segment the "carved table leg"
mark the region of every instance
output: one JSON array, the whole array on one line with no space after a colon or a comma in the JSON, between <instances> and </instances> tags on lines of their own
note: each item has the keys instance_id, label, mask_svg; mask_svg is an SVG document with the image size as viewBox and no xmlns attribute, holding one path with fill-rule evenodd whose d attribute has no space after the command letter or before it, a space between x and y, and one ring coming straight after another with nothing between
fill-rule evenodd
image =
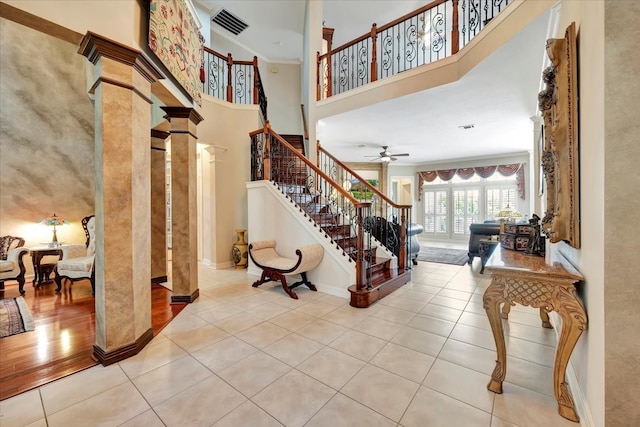
<instances>
[{"instance_id":1,"label":"carved table leg","mask_svg":"<svg viewBox=\"0 0 640 427\"><path fill-rule=\"evenodd\" d=\"M585 311L582 305L575 295L575 287L572 285L561 287L557 295L554 296L554 301L556 308L562 319L562 328L557 347L554 365L554 392L558 405L558 411L561 416L572 421L578 422L579 418L575 410L574 404L566 380L566 368L571 354L577 341L586 327L587 320Z\"/></svg>"},{"instance_id":2,"label":"carved table leg","mask_svg":"<svg viewBox=\"0 0 640 427\"><path fill-rule=\"evenodd\" d=\"M41 284L39 282L40 272L40 261L42 257L35 251L31 251L32 264L34 268L34 278L32 282L33 287L37 287ZM35 285L37 284L38 286Z\"/></svg>"},{"instance_id":3,"label":"carved table leg","mask_svg":"<svg viewBox=\"0 0 640 427\"><path fill-rule=\"evenodd\" d=\"M542 321L542 327L550 329L553 329L553 326L551 325L547 310L546 311L545 307L540 307L540 317Z\"/></svg>"},{"instance_id":4,"label":"carved table leg","mask_svg":"<svg viewBox=\"0 0 640 427\"><path fill-rule=\"evenodd\" d=\"M483 305L487 313L496 345L497 355L496 365L492 374L491 379L487 386L489 390L499 394L502 393L502 383L506 375L506 349L503 328L500 313L500 304L505 302L503 291L504 286L497 278L495 273L491 284L486 290L483 297ZM507 301L504 305L508 305Z\"/></svg>"},{"instance_id":5,"label":"carved table leg","mask_svg":"<svg viewBox=\"0 0 640 427\"><path fill-rule=\"evenodd\" d=\"M511 304L507 302L503 305L500 318L508 320L508 316L510 312L511 308Z\"/></svg>"}]
</instances>

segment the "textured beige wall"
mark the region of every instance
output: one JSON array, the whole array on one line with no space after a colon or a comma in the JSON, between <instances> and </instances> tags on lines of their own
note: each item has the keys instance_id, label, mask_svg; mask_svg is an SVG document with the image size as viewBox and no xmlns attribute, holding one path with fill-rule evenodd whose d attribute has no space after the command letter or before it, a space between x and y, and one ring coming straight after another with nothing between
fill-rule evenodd
<instances>
[{"instance_id":1,"label":"textured beige wall","mask_svg":"<svg viewBox=\"0 0 640 427\"><path fill-rule=\"evenodd\" d=\"M605 268L604 310L605 316L605 425L610 426L640 425L640 408L638 404L638 380L640 373L640 343L637 332L640 328L640 294L638 284L637 254L640 245L622 225L630 220L629 212L637 214L640 210L638 163L640 159L640 146L638 142L637 120L640 116L640 59L637 54L637 42L640 38L640 2L624 2L607 0L604 7L604 92L605 141L604 156L605 224L604 228Z\"/></svg>"},{"instance_id":2,"label":"textured beige wall","mask_svg":"<svg viewBox=\"0 0 640 427\"><path fill-rule=\"evenodd\" d=\"M26 246L36 246L51 239L52 229L36 223L54 212L70 221L71 225L58 227L58 241L84 243L85 239L80 222L82 217L94 213L94 108L86 93L85 65L86 59L77 53L77 47L4 19L0 19L0 123L0 235L19 235L27 240ZM26 262L29 276L33 270L29 258Z\"/></svg>"},{"instance_id":3,"label":"textured beige wall","mask_svg":"<svg viewBox=\"0 0 640 427\"><path fill-rule=\"evenodd\" d=\"M204 251L210 258L211 263L214 267L223 268L232 266L231 249L236 237L235 228L247 228L247 192L245 184L250 180L250 141L249 132L260 129L258 106L234 105L204 95L201 114L205 119L198 127L198 142L212 146L207 152L202 163L204 177L208 178L211 207L202 210L208 214L203 220L203 228L209 232L202 236L204 246L209 246ZM246 237L250 239L250 229Z\"/></svg>"},{"instance_id":4,"label":"textured beige wall","mask_svg":"<svg viewBox=\"0 0 640 427\"><path fill-rule=\"evenodd\" d=\"M589 322L587 329L576 345L571 360L578 381L577 388L572 389L575 400L585 399L587 404L586 412L580 414L582 418L596 426L604 426L604 400L606 392L604 381L605 330L606 312L603 302L605 285L604 262L604 199L605 195L604 180L604 125L604 54L605 50L603 21L604 1L563 1L560 6L560 17L555 37L564 37L565 30L572 22L576 23L578 51L579 107L580 210L581 230L581 248L575 249L563 244L555 245L554 250L559 250L572 261L585 278L584 283L578 286L578 293L584 303Z\"/></svg>"},{"instance_id":5,"label":"textured beige wall","mask_svg":"<svg viewBox=\"0 0 640 427\"><path fill-rule=\"evenodd\" d=\"M38 16L72 30L82 34L91 31L129 46L135 46L140 43L140 36L137 26L131 25L132 17L141 16L142 11L139 2L135 0L121 1L87 0L80 1L70 0L41 1L23 0L4 0L4 2L12 6ZM132 22L138 22L137 18Z\"/></svg>"}]
</instances>

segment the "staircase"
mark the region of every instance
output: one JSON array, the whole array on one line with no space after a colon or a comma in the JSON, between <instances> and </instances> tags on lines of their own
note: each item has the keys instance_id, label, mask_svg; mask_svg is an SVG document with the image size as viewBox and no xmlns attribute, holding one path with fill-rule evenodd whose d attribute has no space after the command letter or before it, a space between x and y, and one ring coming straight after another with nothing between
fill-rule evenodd
<instances>
[{"instance_id":1,"label":"staircase","mask_svg":"<svg viewBox=\"0 0 640 427\"><path fill-rule=\"evenodd\" d=\"M351 305L357 307L366 307L411 280L410 264L387 247L381 233L372 224L379 223L371 209L371 203L358 201L334 180L303 156L304 145L300 143L301 148L295 148L282 137L272 130L268 123L263 130L252 132L252 180L264 179L274 182L283 194L296 204L299 211L313 226L319 228L326 238L353 263L356 270L356 283L348 288L351 294ZM406 232L396 233L395 246L402 248L405 244L399 245L398 237L406 236ZM402 256L406 258L406 252L401 250Z\"/></svg>"}]
</instances>

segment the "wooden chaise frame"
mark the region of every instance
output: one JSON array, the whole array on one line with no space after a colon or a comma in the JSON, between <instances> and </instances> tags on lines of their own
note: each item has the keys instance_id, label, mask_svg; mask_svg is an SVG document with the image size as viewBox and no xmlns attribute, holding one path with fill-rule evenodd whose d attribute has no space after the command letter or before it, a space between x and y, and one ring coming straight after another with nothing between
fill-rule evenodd
<instances>
[{"instance_id":1,"label":"wooden chaise frame","mask_svg":"<svg viewBox=\"0 0 640 427\"><path fill-rule=\"evenodd\" d=\"M252 242L249 246L249 254L253 263L263 270L260 280L252 284L253 287L257 287L266 282L271 281L280 281L283 289L292 299L298 299L297 295L292 289L303 284L313 291L317 291L317 288L308 280L306 272L318 266L323 256L323 247L319 244L313 244L302 246L296 250L297 259L283 257L275 251L276 242L272 240ZM301 280L290 285L287 284L285 276L299 274L301 274Z\"/></svg>"}]
</instances>

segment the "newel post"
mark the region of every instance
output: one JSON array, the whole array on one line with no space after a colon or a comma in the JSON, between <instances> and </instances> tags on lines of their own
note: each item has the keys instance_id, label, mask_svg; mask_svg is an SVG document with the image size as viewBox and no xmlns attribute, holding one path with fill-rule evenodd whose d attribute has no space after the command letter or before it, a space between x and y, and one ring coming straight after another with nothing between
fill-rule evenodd
<instances>
[{"instance_id":1,"label":"newel post","mask_svg":"<svg viewBox=\"0 0 640 427\"><path fill-rule=\"evenodd\" d=\"M459 50L459 17L458 6L459 0L453 0L452 5L453 10L452 21L451 47L452 51L451 53L452 55L456 54Z\"/></svg>"},{"instance_id":2,"label":"newel post","mask_svg":"<svg viewBox=\"0 0 640 427\"><path fill-rule=\"evenodd\" d=\"M370 81L373 82L377 80L377 25L378 24L374 23L371 30L372 48L371 72L371 76Z\"/></svg>"},{"instance_id":3,"label":"newel post","mask_svg":"<svg viewBox=\"0 0 640 427\"><path fill-rule=\"evenodd\" d=\"M356 208L357 230L356 257L356 290L359 291L365 290L367 285L366 280L365 248L364 245L364 229L363 225L364 213L364 208L359 205Z\"/></svg>"},{"instance_id":4,"label":"newel post","mask_svg":"<svg viewBox=\"0 0 640 427\"><path fill-rule=\"evenodd\" d=\"M258 60L257 56L253 56L253 61L253 104L258 104L259 102L258 85L259 84L258 79L259 74L258 67Z\"/></svg>"},{"instance_id":5,"label":"newel post","mask_svg":"<svg viewBox=\"0 0 640 427\"><path fill-rule=\"evenodd\" d=\"M407 258L407 225L406 216L407 208L403 207L400 210L400 234L399 238L400 240L399 244L398 265L398 272L406 270Z\"/></svg>"},{"instance_id":6,"label":"newel post","mask_svg":"<svg viewBox=\"0 0 640 427\"><path fill-rule=\"evenodd\" d=\"M264 145L263 166L263 179L267 181L271 181L270 157L271 135L271 127L269 121L267 121L264 126L264 131L265 141Z\"/></svg>"},{"instance_id":7,"label":"newel post","mask_svg":"<svg viewBox=\"0 0 640 427\"><path fill-rule=\"evenodd\" d=\"M233 96L232 75L232 71L233 61L231 53L228 53L227 62L228 71L227 72L227 78L228 82L227 87L227 102L233 103Z\"/></svg>"},{"instance_id":8,"label":"newel post","mask_svg":"<svg viewBox=\"0 0 640 427\"><path fill-rule=\"evenodd\" d=\"M316 86L316 99L317 101L321 100L321 94L320 77L321 69L320 52L317 52L317 58L316 56L317 65Z\"/></svg>"}]
</instances>

